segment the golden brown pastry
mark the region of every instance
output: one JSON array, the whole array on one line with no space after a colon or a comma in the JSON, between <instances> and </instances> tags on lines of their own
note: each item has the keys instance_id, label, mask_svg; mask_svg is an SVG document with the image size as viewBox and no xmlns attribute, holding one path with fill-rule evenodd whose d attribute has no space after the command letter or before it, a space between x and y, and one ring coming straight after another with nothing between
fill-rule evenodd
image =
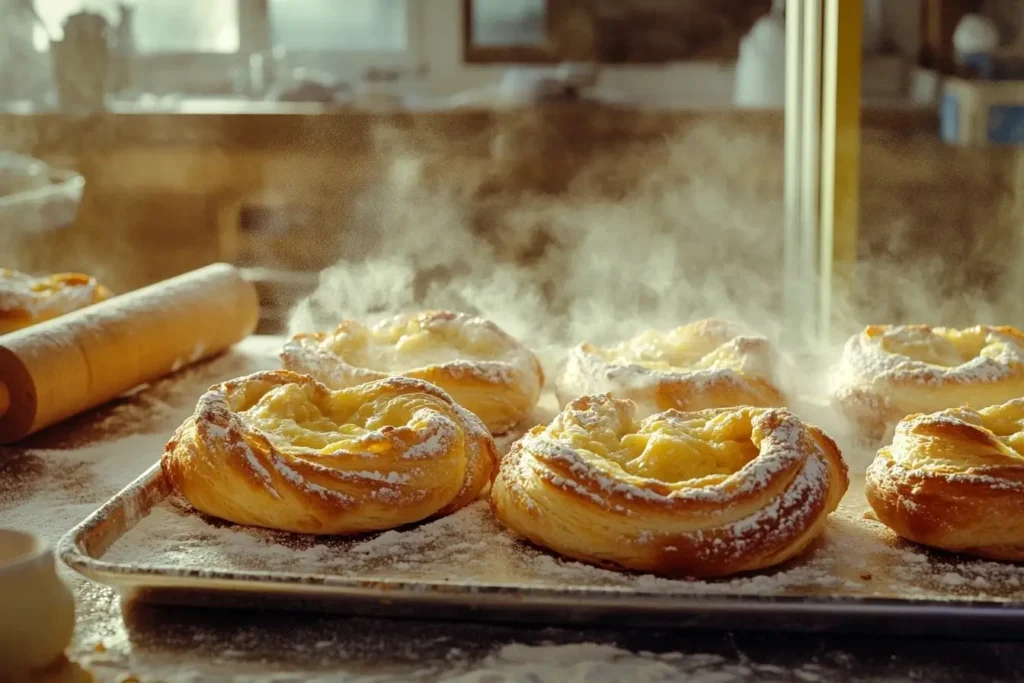
<instances>
[{"instance_id":1,"label":"golden brown pastry","mask_svg":"<svg viewBox=\"0 0 1024 683\"><path fill-rule=\"evenodd\" d=\"M977 326L961 330L923 325L890 326L874 325L848 340L832 376L830 392L834 403L853 423L864 442L877 446L890 438L897 422L908 415L933 412L968 404L978 408L1002 403L1024 394L1024 335L1013 327Z\"/></svg>"},{"instance_id":2,"label":"golden brown pastry","mask_svg":"<svg viewBox=\"0 0 1024 683\"><path fill-rule=\"evenodd\" d=\"M906 417L898 423L892 444L881 449L867 470L866 497L880 521L904 538L935 548L1000 560L1024 561L1024 399L1016 399L1006 403L977 410L965 407Z\"/></svg>"},{"instance_id":3,"label":"golden brown pastry","mask_svg":"<svg viewBox=\"0 0 1024 683\"><path fill-rule=\"evenodd\" d=\"M332 333L298 334L284 346L281 356L285 368L310 375L331 387L340 388L391 376L407 376L425 380L444 389L460 404L478 416L493 434L505 432L523 419L537 403L543 382L542 367L534 354L491 322L477 317L446 311L430 311L397 315L370 328L357 320L343 320Z\"/></svg>"},{"instance_id":4,"label":"golden brown pastry","mask_svg":"<svg viewBox=\"0 0 1024 683\"><path fill-rule=\"evenodd\" d=\"M453 511L476 500L491 480L497 457L493 441L480 421L439 389L418 379L390 378L335 392L309 377L283 370L258 373L213 386L200 399L194 414L174 433L161 460L162 469L176 490L201 512L237 523L310 534L349 534L391 528Z\"/></svg>"},{"instance_id":5,"label":"golden brown pastry","mask_svg":"<svg viewBox=\"0 0 1024 683\"><path fill-rule=\"evenodd\" d=\"M608 393L617 398L627 398L637 403L640 416L644 416L670 409L692 410L743 405L776 407L785 405L785 398L773 384L774 354L770 343L765 337L745 335L737 325L725 321L710 319L693 322L664 333L650 330L612 347L604 348L584 343L573 349L556 383L556 394L562 406L580 395Z\"/></svg>"},{"instance_id":6,"label":"golden brown pastry","mask_svg":"<svg viewBox=\"0 0 1024 683\"><path fill-rule=\"evenodd\" d=\"M502 462L489 499L496 517L514 532L536 544L581 561L667 575L721 576L773 566L802 552L822 531L828 515L835 510L848 485L847 467L835 443L817 428L803 423L785 409L742 407L684 413L672 410L635 422L633 402L599 395L576 398L549 426L536 427L514 445Z\"/></svg>"},{"instance_id":7,"label":"golden brown pastry","mask_svg":"<svg viewBox=\"0 0 1024 683\"><path fill-rule=\"evenodd\" d=\"M35 277L9 269L0 268L0 334L4 334L48 320L94 304L112 297L111 292L91 277L76 273L64 273L41 277Z\"/></svg>"}]
</instances>

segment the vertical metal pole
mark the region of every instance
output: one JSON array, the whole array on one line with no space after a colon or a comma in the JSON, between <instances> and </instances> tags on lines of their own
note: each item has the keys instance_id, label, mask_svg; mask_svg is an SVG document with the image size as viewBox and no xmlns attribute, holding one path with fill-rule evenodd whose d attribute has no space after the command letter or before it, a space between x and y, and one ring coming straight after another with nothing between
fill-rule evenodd
<instances>
[{"instance_id":1,"label":"vertical metal pole","mask_svg":"<svg viewBox=\"0 0 1024 683\"><path fill-rule=\"evenodd\" d=\"M837 295L848 296L854 292L859 220L859 175L863 0L827 0L825 18L823 101L821 133L822 153L820 169L821 203L820 250L819 255L818 336L826 342L833 334L833 307Z\"/></svg>"},{"instance_id":2,"label":"vertical metal pole","mask_svg":"<svg viewBox=\"0 0 1024 683\"><path fill-rule=\"evenodd\" d=\"M786 341L792 344L799 343L804 317L802 304L800 255L801 251L801 209L803 192L801 170L802 148L802 109L803 90L802 86L803 28L804 0L789 0L786 10L786 61L784 127L784 192L783 293L784 319L787 323L786 332L794 337Z\"/></svg>"},{"instance_id":3,"label":"vertical metal pole","mask_svg":"<svg viewBox=\"0 0 1024 683\"><path fill-rule=\"evenodd\" d=\"M803 307L807 314L802 327L802 331L812 343L818 328L815 283L817 279L818 236L820 227L820 185L821 63L822 14L823 0L804 0L803 28L802 127L801 172L802 178L800 271L804 294Z\"/></svg>"}]
</instances>

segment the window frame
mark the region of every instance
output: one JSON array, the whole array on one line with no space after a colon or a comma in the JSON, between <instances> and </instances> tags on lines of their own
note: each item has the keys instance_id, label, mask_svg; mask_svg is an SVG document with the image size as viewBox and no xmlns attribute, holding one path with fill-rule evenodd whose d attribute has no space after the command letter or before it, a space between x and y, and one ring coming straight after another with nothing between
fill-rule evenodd
<instances>
[{"instance_id":1,"label":"window frame","mask_svg":"<svg viewBox=\"0 0 1024 683\"><path fill-rule=\"evenodd\" d=\"M136 53L132 60L132 69L140 82L152 82L157 75L162 85L187 89L201 83L213 85L213 81L223 81L234 69L247 69L250 55L260 53L269 55L273 49L268 0L238 0L239 48L234 53L187 52ZM424 19L422 3L415 0L403 0L406 10L406 49L397 51L333 50L305 50L283 51L275 66L286 72L299 68L319 69L339 73L338 65L344 65L344 75L356 76L372 68L405 72L418 72L423 70L425 48L422 28Z\"/></svg>"},{"instance_id":2,"label":"window frame","mask_svg":"<svg viewBox=\"0 0 1024 683\"><path fill-rule=\"evenodd\" d=\"M305 67L337 70L338 63L343 61L348 72L351 66L361 72L371 68L375 68L404 71L415 71L423 68L425 49L423 31L423 3L415 0L403 0L405 6L406 26L406 45L404 50L382 51L333 49L329 50L292 50L284 52L280 62L282 66L289 69ZM240 3L260 4L259 19L265 28L265 49L271 49L269 8L267 0L239 0Z\"/></svg>"}]
</instances>

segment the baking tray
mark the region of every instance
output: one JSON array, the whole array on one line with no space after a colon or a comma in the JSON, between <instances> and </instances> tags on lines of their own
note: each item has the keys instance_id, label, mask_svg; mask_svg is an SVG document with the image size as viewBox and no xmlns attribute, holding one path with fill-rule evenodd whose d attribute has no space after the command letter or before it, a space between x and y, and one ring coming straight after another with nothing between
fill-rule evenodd
<instances>
[{"instance_id":1,"label":"baking tray","mask_svg":"<svg viewBox=\"0 0 1024 683\"><path fill-rule=\"evenodd\" d=\"M706 581L672 580L590 567L521 543L502 530L482 501L451 516L392 531L352 538L313 537L237 526L204 516L173 495L158 466L154 466L60 540L58 552L64 562L87 577L118 589L124 599L176 605L293 609L364 615L597 625L919 633L1024 639L1024 567L932 552L900 540L871 517L864 499L862 479L855 478L839 510L833 515L824 534L806 554L775 569L726 580Z\"/></svg>"}]
</instances>

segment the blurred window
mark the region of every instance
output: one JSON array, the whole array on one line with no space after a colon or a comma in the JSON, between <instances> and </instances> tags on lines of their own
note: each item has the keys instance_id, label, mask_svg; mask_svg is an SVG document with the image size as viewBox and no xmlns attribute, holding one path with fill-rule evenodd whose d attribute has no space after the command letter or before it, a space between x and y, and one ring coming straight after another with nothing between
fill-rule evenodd
<instances>
[{"instance_id":1,"label":"blurred window","mask_svg":"<svg viewBox=\"0 0 1024 683\"><path fill-rule=\"evenodd\" d=\"M180 54L230 54L239 52L243 45L282 47L286 51L313 52L403 52L409 45L409 0L213 0L47 0L36 0L37 10L45 26L38 29L35 41L37 49L45 52L49 37L62 38L64 21L70 15L84 10L100 13L114 26L120 21L119 4L131 7L135 51L143 55Z\"/></svg>"},{"instance_id":2,"label":"blurred window","mask_svg":"<svg viewBox=\"0 0 1024 683\"><path fill-rule=\"evenodd\" d=\"M408 44L408 4L406 0L349 0L330 2L322 0L269 0L269 20L273 46L289 51L338 51L387 52L404 51Z\"/></svg>"},{"instance_id":3,"label":"blurred window","mask_svg":"<svg viewBox=\"0 0 1024 683\"><path fill-rule=\"evenodd\" d=\"M487 47L534 45L543 44L547 38L546 26L547 0L472 0L471 21L472 44Z\"/></svg>"},{"instance_id":4,"label":"blurred window","mask_svg":"<svg viewBox=\"0 0 1024 683\"><path fill-rule=\"evenodd\" d=\"M131 7L134 45L137 52L144 54L190 53L236 53L241 45L240 24L240 0L137 0L125 4ZM37 10L46 28L37 30L36 47L45 51L48 37L62 38L64 22L69 15L85 10L100 13L114 26L120 21L117 0L37 0Z\"/></svg>"}]
</instances>

